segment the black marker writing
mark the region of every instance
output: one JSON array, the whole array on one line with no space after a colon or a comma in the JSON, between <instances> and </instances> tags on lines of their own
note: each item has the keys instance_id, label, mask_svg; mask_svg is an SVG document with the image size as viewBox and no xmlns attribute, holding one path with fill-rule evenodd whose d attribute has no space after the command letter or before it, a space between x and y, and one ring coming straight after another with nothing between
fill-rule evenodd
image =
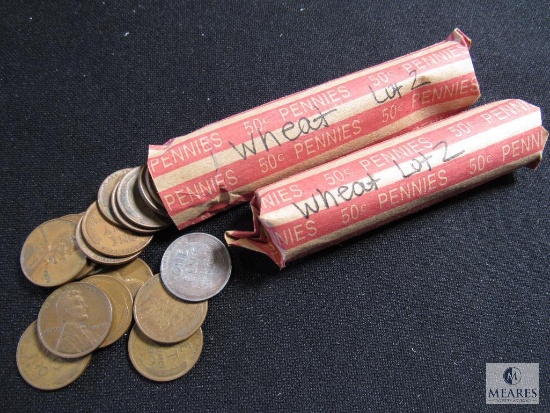
<instances>
[{"instance_id":1,"label":"black marker writing","mask_svg":"<svg viewBox=\"0 0 550 413\"><path fill-rule=\"evenodd\" d=\"M288 141L294 141L301 137L301 136L320 129L323 127L329 127L330 125L327 119L328 115L338 110L332 109L322 113L319 108L315 107L320 114L314 118L302 117L296 123L291 121L285 123L281 129L282 136ZM256 145L254 133L250 133L250 141L247 143L242 143L238 146L229 141L228 142L244 161L250 156L254 155L263 150L268 151L275 146L282 146L278 138L270 131L263 133L257 128L257 138L260 138L262 146L258 148Z\"/></svg>"}]
</instances>

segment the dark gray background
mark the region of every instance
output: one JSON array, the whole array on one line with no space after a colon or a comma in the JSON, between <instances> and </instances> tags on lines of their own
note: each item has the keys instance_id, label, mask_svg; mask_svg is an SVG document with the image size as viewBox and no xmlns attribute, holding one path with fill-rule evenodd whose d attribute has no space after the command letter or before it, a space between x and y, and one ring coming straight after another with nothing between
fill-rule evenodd
<instances>
[{"instance_id":1,"label":"dark gray background","mask_svg":"<svg viewBox=\"0 0 550 413\"><path fill-rule=\"evenodd\" d=\"M2 411L179 411L419 411L513 411L513 406L485 406L485 362L539 362L542 405L518 410L548 412L549 304L550 161L545 158L537 171L524 169L366 235L294 263L281 271L266 257L242 250L231 250L234 270L227 288L211 301L204 328L205 342L202 358L188 375L164 385L143 379L128 362L127 337L94 355L90 367L78 381L63 390L49 393L33 389L19 377L14 360L18 338L36 316L49 291L30 284L19 269L19 252L28 232L45 220L83 210L93 201L102 179L115 170L145 162L148 144L158 144L217 120L280 97L439 42L458 26L474 41L471 51L483 94L477 105L505 98L522 98L542 108L545 126L549 115L549 1L480 2L452 1L364 2L308 1L193 1L2 1L0 48L2 110L0 116L2 147L1 277L0 403ZM164 250L178 235L196 230L221 237L226 229L250 229L250 210L245 204L180 233L175 228L158 235L142 256L156 272Z\"/></svg>"}]
</instances>

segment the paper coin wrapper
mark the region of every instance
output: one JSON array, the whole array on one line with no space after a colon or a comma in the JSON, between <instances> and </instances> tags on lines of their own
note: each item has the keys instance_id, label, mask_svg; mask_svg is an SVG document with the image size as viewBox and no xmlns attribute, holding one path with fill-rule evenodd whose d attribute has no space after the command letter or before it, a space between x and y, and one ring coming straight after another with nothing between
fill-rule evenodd
<instances>
[{"instance_id":1,"label":"paper coin wrapper","mask_svg":"<svg viewBox=\"0 0 550 413\"><path fill-rule=\"evenodd\" d=\"M266 254L282 268L288 262L370 230L524 166L535 168L541 159L548 133L541 125L540 109L521 100L505 100L492 103L451 117L426 127L380 143L260 189L256 191L251 203L255 228L253 232L233 231L225 232L228 245L243 247Z\"/></svg>"},{"instance_id":2,"label":"paper coin wrapper","mask_svg":"<svg viewBox=\"0 0 550 413\"><path fill-rule=\"evenodd\" d=\"M226 208L250 200L256 189L365 147L373 143L422 127L451 115L473 104L479 98L479 90L469 53L470 41L459 29L455 29L447 40L416 52L283 98L207 126L190 134L173 139L162 145L149 146L148 168L164 205L177 227L181 229L201 221Z\"/></svg>"}]
</instances>

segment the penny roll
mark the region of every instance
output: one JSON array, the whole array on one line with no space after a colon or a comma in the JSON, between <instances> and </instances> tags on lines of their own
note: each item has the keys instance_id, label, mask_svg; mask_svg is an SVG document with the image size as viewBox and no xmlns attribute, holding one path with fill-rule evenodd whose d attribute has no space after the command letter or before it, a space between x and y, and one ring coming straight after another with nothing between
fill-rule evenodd
<instances>
[{"instance_id":1,"label":"penny roll","mask_svg":"<svg viewBox=\"0 0 550 413\"><path fill-rule=\"evenodd\" d=\"M480 94L469 52L470 39L456 28L446 40L421 50L280 99L212 124L187 135L175 138L162 145L149 146L148 168L165 208L177 227L181 229L203 220L224 209L250 200L256 189L365 147L376 142L422 127L447 117L473 104Z\"/></svg>"},{"instance_id":2,"label":"penny roll","mask_svg":"<svg viewBox=\"0 0 550 413\"><path fill-rule=\"evenodd\" d=\"M370 230L524 166L535 168L541 160L548 133L541 125L541 114L539 108L520 100L504 100L485 105L367 148L257 190L251 202L255 229L251 232L229 231L225 235L228 245L243 247L266 254L282 268L288 262Z\"/></svg>"}]
</instances>

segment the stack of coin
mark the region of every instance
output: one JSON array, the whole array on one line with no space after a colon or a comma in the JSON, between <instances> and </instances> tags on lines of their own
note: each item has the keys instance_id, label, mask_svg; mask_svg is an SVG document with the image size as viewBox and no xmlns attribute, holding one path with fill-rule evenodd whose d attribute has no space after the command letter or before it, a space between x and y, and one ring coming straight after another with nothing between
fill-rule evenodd
<instances>
[{"instance_id":1,"label":"stack of coin","mask_svg":"<svg viewBox=\"0 0 550 413\"><path fill-rule=\"evenodd\" d=\"M66 284L53 292L45 301L39 313L37 321L32 323L22 335L17 350L17 364L21 375L29 384L40 389L53 390L66 386L78 378L85 370L91 359L91 354L95 349L109 346L122 337L129 329L133 319L133 290L139 289L148 280L152 279L152 272L146 263L138 259L132 263L105 274L89 276L78 282Z\"/></svg>"},{"instance_id":2,"label":"stack of coin","mask_svg":"<svg viewBox=\"0 0 550 413\"><path fill-rule=\"evenodd\" d=\"M171 221L162 203L146 166L123 169L115 172L105 179L98 191L98 208L103 217L112 224L139 234L151 234L161 230L170 225Z\"/></svg>"},{"instance_id":3,"label":"stack of coin","mask_svg":"<svg viewBox=\"0 0 550 413\"><path fill-rule=\"evenodd\" d=\"M201 327L206 317L208 306L207 301L196 303L185 302L174 297L166 290L157 274L146 282L138 292L135 298L134 307L134 314L135 324L131 332L128 343L128 349L131 362L139 373L148 378L155 381L168 381L176 379L187 373L196 363L202 351L203 343L203 336Z\"/></svg>"}]
</instances>

